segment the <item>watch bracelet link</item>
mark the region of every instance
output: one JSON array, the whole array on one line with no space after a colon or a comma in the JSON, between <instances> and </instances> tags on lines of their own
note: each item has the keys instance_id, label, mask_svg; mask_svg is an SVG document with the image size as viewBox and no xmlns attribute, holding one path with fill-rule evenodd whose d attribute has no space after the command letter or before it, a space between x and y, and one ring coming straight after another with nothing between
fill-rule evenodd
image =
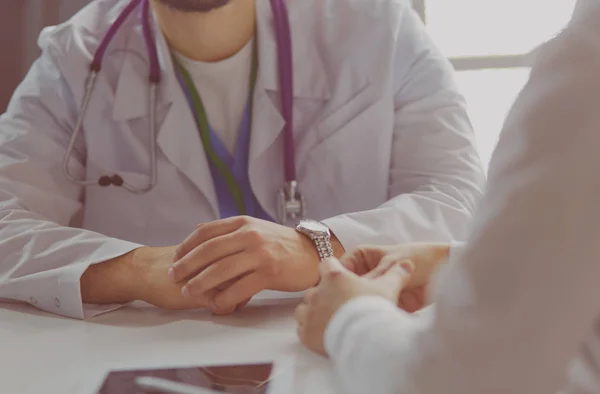
<instances>
[{"instance_id":1,"label":"watch bracelet link","mask_svg":"<svg viewBox=\"0 0 600 394\"><path fill-rule=\"evenodd\" d=\"M321 237L315 237L313 240L317 248L319 256L322 260L329 258L334 257L334 253L329 237L319 236Z\"/></svg>"}]
</instances>

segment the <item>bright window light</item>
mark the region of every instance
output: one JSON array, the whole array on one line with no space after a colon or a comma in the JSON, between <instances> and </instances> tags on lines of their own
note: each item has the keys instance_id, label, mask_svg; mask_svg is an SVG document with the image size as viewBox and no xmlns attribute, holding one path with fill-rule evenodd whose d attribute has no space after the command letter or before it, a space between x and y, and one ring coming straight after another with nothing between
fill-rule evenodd
<instances>
[{"instance_id":1,"label":"bright window light","mask_svg":"<svg viewBox=\"0 0 600 394\"><path fill-rule=\"evenodd\" d=\"M492 154L497 142L505 118L529 76L529 68L515 68L511 69L496 69L465 71L457 73L457 79L459 86L469 105L469 115L475 131L479 153L486 171Z\"/></svg>"},{"instance_id":2,"label":"bright window light","mask_svg":"<svg viewBox=\"0 0 600 394\"><path fill-rule=\"evenodd\" d=\"M527 54L538 45L556 35L570 19L576 0L425 0L427 28L437 44L448 57L456 57Z\"/></svg>"},{"instance_id":3,"label":"bright window light","mask_svg":"<svg viewBox=\"0 0 600 394\"><path fill-rule=\"evenodd\" d=\"M501 56L525 55L560 32L571 18L577 0L412 0L419 10L425 9L426 28L435 42L445 55L452 59L462 58L460 63L468 70L457 71L457 82L469 105L469 114L475 130L479 152L486 170L508 112L529 77L529 68L520 68L513 64L511 68L500 68L507 67ZM480 69L482 63L494 68ZM473 57L489 61L473 61Z\"/></svg>"}]
</instances>

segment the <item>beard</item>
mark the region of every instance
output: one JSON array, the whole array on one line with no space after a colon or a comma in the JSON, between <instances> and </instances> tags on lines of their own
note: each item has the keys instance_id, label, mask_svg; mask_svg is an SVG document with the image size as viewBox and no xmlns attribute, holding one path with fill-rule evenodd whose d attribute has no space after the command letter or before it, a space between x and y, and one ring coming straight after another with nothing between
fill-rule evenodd
<instances>
[{"instance_id":1,"label":"beard","mask_svg":"<svg viewBox=\"0 0 600 394\"><path fill-rule=\"evenodd\" d=\"M158 2L174 10L184 12L208 12L213 10L224 6L231 2L231 0L158 0Z\"/></svg>"}]
</instances>

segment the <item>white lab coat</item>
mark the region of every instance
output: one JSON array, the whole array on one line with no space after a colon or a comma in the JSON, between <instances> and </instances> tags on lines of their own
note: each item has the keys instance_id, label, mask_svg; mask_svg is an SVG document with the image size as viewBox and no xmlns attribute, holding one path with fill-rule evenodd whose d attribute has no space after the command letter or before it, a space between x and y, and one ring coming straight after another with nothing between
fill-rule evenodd
<instances>
[{"instance_id":1,"label":"white lab coat","mask_svg":"<svg viewBox=\"0 0 600 394\"><path fill-rule=\"evenodd\" d=\"M530 80L510 113L491 162L487 192L481 204L465 250L453 249L449 262L435 280L435 307L412 317L379 298L361 298L344 305L327 329L326 344L348 393L457 394L549 394L554 393L583 394L600 393L600 212L598 205L600 193L600 25L600 0L580 2L570 28L543 49L533 68Z\"/></svg>"},{"instance_id":2,"label":"white lab coat","mask_svg":"<svg viewBox=\"0 0 600 394\"><path fill-rule=\"evenodd\" d=\"M288 0L293 42L295 96L294 119L298 178L311 218L325 220L348 250L361 242L383 244L420 240L463 239L485 182L463 98L457 93L450 65L430 42L407 0ZM98 310L81 303L79 277L89 266L124 254L141 245L159 246L179 244L199 223L218 219L218 205L211 175L192 113L176 79L166 41L160 32L156 34L163 76L158 98L158 185L146 195L134 195L122 189L91 187L85 190L68 182L61 172L61 162L77 116L91 59L102 37L127 1L96 0L65 24L45 30L39 40L43 53L15 94L7 113L0 120L0 298L28 302L46 311L83 319ZM147 132L149 126L147 53L138 18L129 19L107 53L71 167L76 176L96 179L103 174L121 173L130 183L144 185L148 181L149 159ZM257 5L260 68L255 95L249 169L251 184L259 203L275 218L277 210L276 194L283 185L283 119L279 109L279 91L273 18L268 0L258 0Z\"/></svg>"}]
</instances>

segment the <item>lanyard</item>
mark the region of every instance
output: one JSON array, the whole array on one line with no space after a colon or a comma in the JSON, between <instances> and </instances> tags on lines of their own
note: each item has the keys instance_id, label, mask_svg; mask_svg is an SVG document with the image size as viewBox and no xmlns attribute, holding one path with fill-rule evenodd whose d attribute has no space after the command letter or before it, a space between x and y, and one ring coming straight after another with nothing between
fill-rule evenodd
<instances>
[{"instance_id":1,"label":"lanyard","mask_svg":"<svg viewBox=\"0 0 600 394\"><path fill-rule=\"evenodd\" d=\"M243 191L229 167L217 153L211 140L211 135L209 122L203 102L190 74L181 64L174 59L180 83L185 91L198 128L203 145L208 159L221 176L230 192L240 215L246 215L248 211L245 205ZM252 123L253 95L256 83L258 72L258 60L257 41L255 38L254 45L250 77L249 105L247 105L248 117L248 121L251 126Z\"/></svg>"}]
</instances>

